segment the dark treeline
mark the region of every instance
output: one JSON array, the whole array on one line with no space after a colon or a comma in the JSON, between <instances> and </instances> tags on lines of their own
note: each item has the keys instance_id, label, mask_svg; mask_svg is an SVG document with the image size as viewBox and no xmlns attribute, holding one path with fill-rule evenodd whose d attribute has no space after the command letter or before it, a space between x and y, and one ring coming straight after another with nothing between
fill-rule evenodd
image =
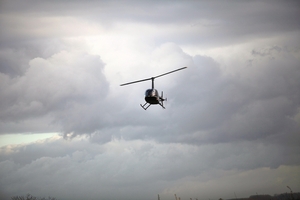
<instances>
[{"instance_id":1,"label":"dark treeline","mask_svg":"<svg viewBox=\"0 0 300 200\"><path fill-rule=\"evenodd\" d=\"M226 199L229 200L300 200L300 194L299 192L297 193L289 193L275 194L274 196L268 195L252 195L248 198L242 198Z\"/></svg>"}]
</instances>

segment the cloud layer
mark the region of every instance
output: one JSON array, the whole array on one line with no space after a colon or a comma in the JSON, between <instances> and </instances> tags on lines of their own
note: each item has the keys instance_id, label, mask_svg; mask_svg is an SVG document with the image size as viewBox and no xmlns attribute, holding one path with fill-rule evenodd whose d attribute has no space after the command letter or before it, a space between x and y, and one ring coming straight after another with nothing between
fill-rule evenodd
<instances>
[{"instance_id":1,"label":"cloud layer","mask_svg":"<svg viewBox=\"0 0 300 200\"><path fill-rule=\"evenodd\" d=\"M87 197L91 199L103 198L116 199L124 197L127 199L134 198L152 199L157 192L171 200L175 192L183 197L188 198L192 196L217 198L221 194L227 198L231 197L231 189L238 189L239 195L250 194L254 190L260 193L271 192L275 189L281 190L282 185L288 183L296 186L299 181L294 175L300 172L298 167L281 165L278 167L278 156L284 159L280 162L294 164L293 159L280 154L282 149L275 150L274 145L266 145L259 143L243 142L236 145L228 144L193 146L176 143L160 144L153 141L113 139L104 145L100 145L83 138L67 141L62 138L52 138L54 139L24 146L14 146L2 148L1 173L3 186L1 192L16 194L31 192L40 195L56 195L63 199L74 198L83 198ZM264 180L251 177L263 176ZM13 183L13 187L5 184L7 182ZM232 187L226 186L226 182L230 182ZM216 190L220 194L213 194ZM249 184L243 184L247 180ZM273 190L268 189L273 186ZM270 157L273 154L277 156ZM22 157L19 155L27 155Z\"/></svg>"},{"instance_id":2,"label":"cloud layer","mask_svg":"<svg viewBox=\"0 0 300 200\"><path fill-rule=\"evenodd\" d=\"M294 2L195 2L151 2L129 1L124 6L115 1L87 2L19 2L3 1L1 6L0 69L0 135L22 133L28 134L58 132L60 136L28 144L10 145L0 148L1 195L6 198L29 193L40 196L54 196L60 199L154 199L158 193L164 199L172 199L175 193L183 198L232 198L235 191L242 198L256 193L269 194L284 192L287 184L297 191L300 184L295 175L299 173L300 110L299 25L298 3ZM185 70L155 79L155 87L168 98L165 110L158 106L151 106L146 112L138 106L144 102L143 92L152 86L149 82L119 87L123 83L158 75L188 65Z\"/></svg>"}]
</instances>

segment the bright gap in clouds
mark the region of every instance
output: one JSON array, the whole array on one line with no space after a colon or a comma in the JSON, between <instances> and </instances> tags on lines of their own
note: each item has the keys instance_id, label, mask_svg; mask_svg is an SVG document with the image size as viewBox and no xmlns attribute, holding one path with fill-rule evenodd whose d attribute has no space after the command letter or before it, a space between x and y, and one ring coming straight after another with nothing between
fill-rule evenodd
<instances>
[{"instance_id":1,"label":"bright gap in clouds","mask_svg":"<svg viewBox=\"0 0 300 200\"><path fill-rule=\"evenodd\" d=\"M43 133L33 134L29 133L31 134L10 134L0 135L0 147L2 147L8 145L13 145L31 143L39 140L43 140L58 135L58 133Z\"/></svg>"}]
</instances>

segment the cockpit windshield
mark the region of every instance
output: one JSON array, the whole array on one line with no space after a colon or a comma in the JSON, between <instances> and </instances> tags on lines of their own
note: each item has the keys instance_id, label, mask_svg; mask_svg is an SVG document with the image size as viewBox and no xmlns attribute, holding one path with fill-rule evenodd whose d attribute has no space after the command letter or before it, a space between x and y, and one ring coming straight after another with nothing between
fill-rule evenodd
<instances>
[{"instance_id":1,"label":"cockpit windshield","mask_svg":"<svg viewBox=\"0 0 300 200\"><path fill-rule=\"evenodd\" d=\"M145 96L149 97L158 96L158 93L156 89L148 89L147 91L146 89Z\"/></svg>"}]
</instances>

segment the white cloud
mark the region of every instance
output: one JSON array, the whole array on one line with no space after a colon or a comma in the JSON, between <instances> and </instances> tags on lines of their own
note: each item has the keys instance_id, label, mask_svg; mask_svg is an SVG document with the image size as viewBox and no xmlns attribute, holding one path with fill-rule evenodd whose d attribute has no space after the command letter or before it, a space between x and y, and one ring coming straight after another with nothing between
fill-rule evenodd
<instances>
[{"instance_id":1,"label":"white cloud","mask_svg":"<svg viewBox=\"0 0 300 200\"><path fill-rule=\"evenodd\" d=\"M49 125L54 122L60 124L61 119L65 114L63 113L68 112L73 113L73 118L82 117L83 113L81 106L87 106L84 104L94 104L98 105L106 98L108 91L108 84L103 73L104 63L101 61L99 56L91 55L78 52L70 52L62 51L47 59L40 58L36 58L30 61L28 69L22 77L12 78L5 77L5 81L2 85L2 101L1 106L3 109L1 113L1 120L14 122L13 118L20 121L38 117L54 116L54 120L48 122ZM78 109L73 107L78 104Z\"/></svg>"}]
</instances>

